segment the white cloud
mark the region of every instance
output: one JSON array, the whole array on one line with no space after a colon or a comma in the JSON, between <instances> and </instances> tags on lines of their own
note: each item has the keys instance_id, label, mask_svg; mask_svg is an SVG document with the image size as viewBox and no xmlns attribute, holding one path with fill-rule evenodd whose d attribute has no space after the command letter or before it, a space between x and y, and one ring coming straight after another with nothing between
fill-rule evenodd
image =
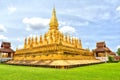
<instances>
[{"instance_id":1,"label":"white cloud","mask_svg":"<svg viewBox=\"0 0 120 80\"><path fill-rule=\"evenodd\" d=\"M114 4L118 3L120 1L118 0L104 0L104 1L113 5Z\"/></svg>"},{"instance_id":2,"label":"white cloud","mask_svg":"<svg viewBox=\"0 0 120 80\"><path fill-rule=\"evenodd\" d=\"M48 27L49 21L49 19L39 18L38 17L28 18L27 17L23 19L23 23L26 24L27 27L26 28L27 31L34 30L44 29L44 28Z\"/></svg>"},{"instance_id":3,"label":"white cloud","mask_svg":"<svg viewBox=\"0 0 120 80\"><path fill-rule=\"evenodd\" d=\"M74 28L70 26L65 26L61 28L60 27L60 31L66 34L72 34L76 32L75 28Z\"/></svg>"},{"instance_id":4,"label":"white cloud","mask_svg":"<svg viewBox=\"0 0 120 80\"><path fill-rule=\"evenodd\" d=\"M4 25L0 24L0 32L6 32L7 31Z\"/></svg>"},{"instance_id":5,"label":"white cloud","mask_svg":"<svg viewBox=\"0 0 120 80\"><path fill-rule=\"evenodd\" d=\"M64 21L59 21L59 26L64 26L70 24Z\"/></svg>"},{"instance_id":6,"label":"white cloud","mask_svg":"<svg viewBox=\"0 0 120 80\"><path fill-rule=\"evenodd\" d=\"M102 20L108 20L112 17L111 16L109 12L107 12L103 13L103 14L99 16Z\"/></svg>"},{"instance_id":7,"label":"white cloud","mask_svg":"<svg viewBox=\"0 0 120 80\"><path fill-rule=\"evenodd\" d=\"M85 45L88 46L91 44L88 42L86 42Z\"/></svg>"},{"instance_id":8,"label":"white cloud","mask_svg":"<svg viewBox=\"0 0 120 80\"><path fill-rule=\"evenodd\" d=\"M119 19L120 15L120 7L119 5L116 9L116 14L115 18L116 20L114 21L119 22L120 22L120 17Z\"/></svg>"},{"instance_id":9,"label":"white cloud","mask_svg":"<svg viewBox=\"0 0 120 80\"><path fill-rule=\"evenodd\" d=\"M119 17L120 13L120 7L119 5L116 9L116 11Z\"/></svg>"},{"instance_id":10,"label":"white cloud","mask_svg":"<svg viewBox=\"0 0 120 80\"><path fill-rule=\"evenodd\" d=\"M72 15L70 16L75 15L78 17L78 18L89 21L96 22L100 20L107 20L113 16L111 16L112 12L111 14L111 8L109 6L103 5L88 5L84 6L81 6L81 8L77 8L73 10L69 10L69 9L63 12L62 14L66 14L67 12L67 15Z\"/></svg>"},{"instance_id":11,"label":"white cloud","mask_svg":"<svg viewBox=\"0 0 120 80\"><path fill-rule=\"evenodd\" d=\"M118 11L119 13L120 9L120 7L119 5L116 9L116 11Z\"/></svg>"},{"instance_id":12,"label":"white cloud","mask_svg":"<svg viewBox=\"0 0 120 80\"><path fill-rule=\"evenodd\" d=\"M116 9L117 15L118 18L120 15L120 7L119 5Z\"/></svg>"},{"instance_id":13,"label":"white cloud","mask_svg":"<svg viewBox=\"0 0 120 80\"><path fill-rule=\"evenodd\" d=\"M120 48L120 44L119 46L118 44L117 49Z\"/></svg>"},{"instance_id":14,"label":"white cloud","mask_svg":"<svg viewBox=\"0 0 120 80\"><path fill-rule=\"evenodd\" d=\"M3 35L0 35L0 40L7 40L8 38Z\"/></svg>"},{"instance_id":15,"label":"white cloud","mask_svg":"<svg viewBox=\"0 0 120 80\"><path fill-rule=\"evenodd\" d=\"M19 46L16 48L21 49L23 48L23 45L17 45Z\"/></svg>"},{"instance_id":16,"label":"white cloud","mask_svg":"<svg viewBox=\"0 0 120 80\"><path fill-rule=\"evenodd\" d=\"M31 34L27 37L36 37L38 35L32 34Z\"/></svg>"},{"instance_id":17,"label":"white cloud","mask_svg":"<svg viewBox=\"0 0 120 80\"><path fill-rule=\"evenodd\" d=\"M17 38L16 40L20 42L24 41L23 40L22 38Z\"/></svg>"},{"instance_id":18,"label":"white cloud","mask_svg":"<svg viewBox=\"0 0 120 80\"><path fill-rule=\"evenodd\" d=\"M9 6L8 9L9 13L12 13L16 11L16 7L14 6Z\"/></svg>"},{"instance_id":19,"label":"white cloud","mask_svg":"<svg viewBox=\"0 0 120 80\"><path fill-rule=\"evenodd\" d=\"M77 25L81 26L85 26L89 25L89 22L85 21L87 22L81 22Z\"/></svg>"}]
</instances>

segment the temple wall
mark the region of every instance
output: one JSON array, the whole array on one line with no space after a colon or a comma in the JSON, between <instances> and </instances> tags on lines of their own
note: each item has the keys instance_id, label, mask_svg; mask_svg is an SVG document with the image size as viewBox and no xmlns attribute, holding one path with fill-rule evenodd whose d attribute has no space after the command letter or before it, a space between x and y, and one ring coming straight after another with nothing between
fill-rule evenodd
<instances>
[{"instance_id":1,"label":"temple wall","mask_svg":"<svg viewBox=\"0 0 120 80\"><path fill-rule=\"evenodd\" d=\"M43 55L39 56L41 55L34 56L28 55L30 56L23 56L23 54L20 58L20 56L16 56L15 55L14 60L50 60L48 59L55 60L63 59L66 60L66 59L73 60L84 60L95 59L95 57L91 56L87 56L77 55L71 56L73 55L64 55L58 54L54 54L52 55Z\"/></svg>"},{"instance_id":2,"label":"temple wall","mask_svg":"<svg viewBox=\"0 0 120 80\"><path fill-rule=\"evenodd\" d=\"M62 45L54 45L50 46L52 45L47 45L47 48L46 46L33 48L29 49L25 49L17 50L14 57L14 60L41 60L56 59L67 59L72 60L70 59L79 60L85 59L83 60L88 59L86 60L91 59L95 59L91 54L91 52L85 49L75 48L69 47Z\"/></svg>"},{"instance_id":3,"label":"temple wall","mask_svg":"<svg viewBox=\"0 0 120 80\"><path fill-rule=\"evenodd\" d=\"M79 55L74 56L68 55L70 56L63 56L62 59L66 59L73 60L86 60L95 59L95 57L91 56L77 56Z\"/></svg>"},{"instance_id":4,"label":"temple wall","mask_svg":"<svg viewBox=\"0 0 120 80\"><path fill-rule=\"evenodd\" d=\"M48 46L44 46L40 47L41 46L38 47L26 49L22 49L16 50L16 53L14 54L25 54L38 53L45 53L50 52L50 51L54 53L55 52L56 53L58 51L63 51L70 52L74 54L74 53L77 54L85 54L83 53L87 52L87 50L79 48L75 48L62 45L54 45L50 46L52 45L46 45Z\"/></svg>"}]
</instances>

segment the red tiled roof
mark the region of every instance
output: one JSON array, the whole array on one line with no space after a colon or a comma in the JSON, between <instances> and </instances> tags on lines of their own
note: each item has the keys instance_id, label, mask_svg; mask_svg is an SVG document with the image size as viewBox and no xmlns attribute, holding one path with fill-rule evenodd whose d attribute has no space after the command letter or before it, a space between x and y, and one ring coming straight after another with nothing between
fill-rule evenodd
<instances>
[{"instance_id":1,"label":"red tiled roof","mask_svg":"<svg viewBox=\"0 0 120 80\"><path fill-rule=\"evenodd\" d=\"M13 50L9 48L0 48L0 52L4 52L8 53L11 52L9 53L14 53L14 50Z\"/></svg>"},{"instance_id":2,"label":"red tiled roof","mask_svg":"<svg viewBox=\"0 0 120 80\"><path fill-rule=\"evenodd\" d=\"M117 55L113 52L108 53L111 55Z\"/></svg>"},{"instance_id":3,"label":"red tiled roof","mask_svg":"<svg viewBox=\"0 0 120 80\"><path fill-rule=\"evenodd\" d=\"M11 43L9 42L2 42L1 47L6 48L10 48L11 47Z\"/></svg>"},{"instance_id":4,"label":"red tiled roof","mask_svg":"<svg viewBox=\"0 0 120 80\"><path fill-rule=\"evenodd\" d=\"M106 46L105 42L97 42L96 47L100 47L98 48L102 47L106 47Z\"/></svg>"},{"instance_id":5,"label":"red tiled roof","mask_svg":"<svg viewBox=\"0 0 120 80\"><path fill-rule=\"evenodd\" d=\"M120 60L120 56L116 56L113 58L118 59Z\"/></svg>"},{"instance_id":6,"label":"red tiled roof","mask_svg":"<svg viewBox=\"0 0 120 80\"><path fill-rule=\"evenodd\" d=\"M94 50L97 52L105 51L105 48L98 48Z\"/></svg>"}]
</instances>

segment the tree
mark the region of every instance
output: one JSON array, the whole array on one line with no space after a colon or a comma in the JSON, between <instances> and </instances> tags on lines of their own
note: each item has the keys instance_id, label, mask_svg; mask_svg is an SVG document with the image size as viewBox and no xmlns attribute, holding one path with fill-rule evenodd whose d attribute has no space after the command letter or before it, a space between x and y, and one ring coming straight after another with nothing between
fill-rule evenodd
<instances>
[{"instance_id":1,"label":"tree","mask_svg":"<svg viewBox=\"0 0 120 80\"><path fill-rule=\"evenodd\" d=\"M117 53L119 57L120 55L120 48L118 48Z\"/></svg>"},{"instance_id":2,"label":"tree","mask_svg":"<svg viewBox=\"0 0 120 80\"><path fill-rule=\"evenodd\" d=\"M108 58L109 62L113 62L114 61L114 57L112 56L108 56Z\"/></svg>"}]
</instances>

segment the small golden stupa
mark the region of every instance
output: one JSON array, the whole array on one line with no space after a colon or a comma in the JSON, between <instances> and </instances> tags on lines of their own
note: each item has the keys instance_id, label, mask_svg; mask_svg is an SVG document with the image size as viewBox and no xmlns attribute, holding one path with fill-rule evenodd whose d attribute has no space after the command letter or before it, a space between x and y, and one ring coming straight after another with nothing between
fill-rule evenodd
<instances>
[{"instance_id":1,"label":"small golden stupa","mask_svg":"<svg viewBox=\"0 0 120 80\"><path fill-rule=\"evenodd\" d=\"M52 16L50 20L49 27L50 25L48 32L43 35L44 36L40 35L39 39L36 35L36 37L33 37L25 38L24 44L24 48L22 49L17 49L14 55L14 56L13 60L6 62L9 64L31 65L48 66L53 66L58 68L65 67L73 67L73 65L77 65L86 64L97 63L101 61L96 60L92 52L91 53L89 49L83 49L82 47L81 40L80 40L77 38L70 37L69 35L65 35L59 31L58 26L59 26L58 21L56 15L55 7L54 9L53 7Z\"/></svg>"}]
</instances>

